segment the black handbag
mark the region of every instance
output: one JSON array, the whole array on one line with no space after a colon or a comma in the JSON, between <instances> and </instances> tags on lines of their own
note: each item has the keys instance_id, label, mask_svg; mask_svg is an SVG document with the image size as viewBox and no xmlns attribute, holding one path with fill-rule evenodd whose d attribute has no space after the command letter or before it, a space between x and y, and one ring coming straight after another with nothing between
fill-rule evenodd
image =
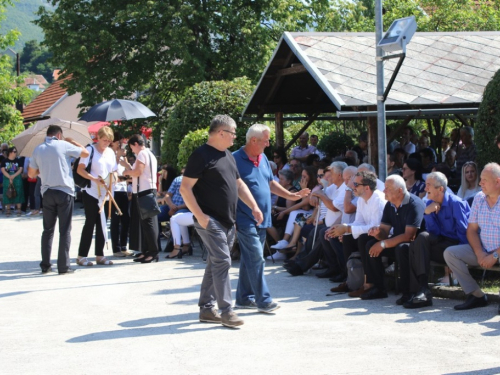
<instances>
[{"instance_id":1,"label":"black handbag","mask_svg":"<svg viewBox=\"0 0 500 375\"><path fill-rule=\"evenodd\" d=\"M142 220L148 219L155 216L160 215L161 211L157 202L156 195L157 197L157 190L153 189L147 190L139 193L140 179L140 175L138 178L137 190L138 192L138 200L139 212ZM150 161L151 175L153 178L152 163L151 156L148 150Z\"/></svg>"},{"instance_id":2,"label":"black handbag","mask_svg":"<svg viewBox=\"0 0 500 375\"><path fill-rule=\"evenodd\" d=\"M6 195L7 195L7 198L12 199L16 198L17 196L17 192L13 183L11 182L10 182L8 187Z\"/></svg>"},{"instance_id":3,"label":"black handbag","mask_svg":"<svg viewBox=\"0 0 500 375\"><path fill-rule=\"evenodd\" d=\"M72 170L73 172L73 177L75 185L81 188L88 188L92 185L90 180L83 177L77 173L78 166L80 161L80 158L78 158L74 161ZM93 147L89 144L85 147L91 146L91 151L89 163L85 169L88 173L90 173L94 151L94 147Z\"/></svg>"}]
</instances>

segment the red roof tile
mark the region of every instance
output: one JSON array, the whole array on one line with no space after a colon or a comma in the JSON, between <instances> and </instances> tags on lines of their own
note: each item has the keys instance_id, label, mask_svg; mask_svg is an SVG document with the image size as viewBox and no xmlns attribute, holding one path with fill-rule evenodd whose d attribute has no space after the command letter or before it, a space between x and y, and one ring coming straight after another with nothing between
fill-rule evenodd
<instances>
[{"instance_id":1,"label":"red roof tile","mask_svg":"<svg viewBox=\"0 0 500 375\"><path fill-rule=\"evenodd\" d=\"M25 107L22 115L25 123L33 121L40 119L43 113L59 100L66 94L66 90L61 86L65 79L54 82L32 102Z\"/></svg>"}]
</instances>

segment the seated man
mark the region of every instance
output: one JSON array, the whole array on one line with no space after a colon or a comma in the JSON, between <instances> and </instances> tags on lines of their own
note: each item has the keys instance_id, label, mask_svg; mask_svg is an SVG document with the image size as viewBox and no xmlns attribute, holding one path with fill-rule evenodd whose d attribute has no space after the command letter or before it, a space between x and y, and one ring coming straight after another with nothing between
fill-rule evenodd
<instances>
[{"instance_id":1,"label":"seated man","mask_svg":"<svg viewBox=\"0 0 500 375\"><path fill-rule=\"evenodd\" d=\"M380 226L371 228L367 233L376 238L368 242L366 248L367 253L364 258L363 264L366 276L365 292L360 297L365 300L387 298L384 282L385 271L381 256L385 255L396 256L400 264L401 289L404 295L409 293L409 242L415 238L422 222L425 206L421 199L407 191L406 184L403 178L397 175L388 176L385 183L385 194L387 201L383 213ZM404 300L402 296L395 303L402 304ZM391 228L393 232L392 237L388 238Z\"/></svg>"},{"instance_id":2,"label":"seated man","mask_svg":"<svg viewBox=\"0 0 500 375\"><path fill-rule=\"evenodd\" d=\"M468 296L465 302L454 307L457 310L465 310L488 305L487 297L481 290L474 278L470 275L467 265L474 266L480 266L487 269L498 263L500 252L500 205L499 201L500 195L500 166L496 163L489 163L484 168L481 174L480 185L482 189L475 197L468 222L467 233L468 243L447 248L444 253L444 259L465 292Z\"/></svg>"},{"instance_id":3,"label":"seated man","mask_svg":"<svg viewBox=\"0 0 500 375\"><path fill-rule=\"evenodd\" d=\"M337 258L341 259L345 270L347 260L352 253L358 252L364 256L366 245L368 241L373 240L367 233L370 228L380 225L383 211L386 204L384 193L376 189L377 179L376 175L370 172L364 171L356 173L353 184L353 192L358 198L358 206L355 219L352 224L342 224L334 225L326 232L327 236L331 238L330 242L335 238L342 236L342 246L337 246L333 245L331 248L337 251ZM337 287L330 290L333 292L349 292L349 287L345 281ZM325 251L326 255L330 251Z\"/></svg>"},{"instance_id":4,"label":"seated man","mask_svg":"<svg viewBox=\"0 0 500 375\"><path fill-rule=\"evenodd\" d=\"M372 165L367 163L362 163L358 168L358 172L367 171L376 174L376 170L375 169ZM377 189L381 191L384 191L385 187L384 182L377 178Z\"/></svg>"},{"instance_id":5,"label":"seated man","mask_svg":"<svg viewBox=\"0 0 500 375\"><path fill-rule=\"evenodd\" d=\"M430 266L430 260L444 263L443 253L450 245L467 244L466 229L470 211L469 204L447 190L447 178L441 172L432 172L427 177L425 190L428 198L427 206L424 212L426 231L421 232L416 239L410 245L410 294L405 296L403 304L404 308L418 308L432 305L432 296L428 286L428 277Z\"/></svg>"}]
</instances>

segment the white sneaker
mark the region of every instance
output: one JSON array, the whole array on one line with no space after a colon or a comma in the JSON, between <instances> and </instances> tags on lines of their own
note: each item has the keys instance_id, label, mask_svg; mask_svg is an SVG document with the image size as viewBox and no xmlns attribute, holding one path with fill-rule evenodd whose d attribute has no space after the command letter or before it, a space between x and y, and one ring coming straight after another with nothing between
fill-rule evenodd
<instances>
[{"instance_id":1,"label":"white sneaker","mask_svg":"<svg viewBox=\"0 0 500 375\"><path fill-rule=\"evenodd\" d=\"M265 259L271 260L274 259L275 261L279 260L283 260L287 259L287 256L285 254L278 252L275 253L271 256L273 257L269 256Z\"/></svg>"},{"instance_id":2,"label":"white sneaker","mask_svg":"<svg viewBox=\"0 0 500 375\"><path fill-rule=\"evenodd\" d=\"M289 242L285 240L280 240L274 245L269 248L276 249L283 249L287 247L288 247Z\"/></svg>"}]
</instances>

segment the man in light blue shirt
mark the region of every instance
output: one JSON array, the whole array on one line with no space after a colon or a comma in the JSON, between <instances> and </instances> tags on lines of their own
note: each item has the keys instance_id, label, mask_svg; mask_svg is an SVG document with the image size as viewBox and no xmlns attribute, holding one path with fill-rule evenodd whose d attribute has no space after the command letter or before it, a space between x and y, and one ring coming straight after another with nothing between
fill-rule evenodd
<instances>
[{"instance_id":1,"label":"man in light blue shirt","mask_svg":"<svg viewBox=\"0 0 500 375\"><path fill-rule=\"evenodd\" d=\"M71 226L74 202L74 184L71 167L71 158L80 157L88 157L89 153L86 148L69 138L64 138L62 128L52 124L47 130L45 142L34 149L27 172L30 178L35 178L39 175L42 182L41 189L43 200L43 229L41 247L42 260L40 264L43 275L52 271L50 260L53 237L57 219L59 219L59 231L60 235L58 257L58 274L69 274L74 272L70 267L69 251L71 240Z\"/></svg>"}]
</instances>

